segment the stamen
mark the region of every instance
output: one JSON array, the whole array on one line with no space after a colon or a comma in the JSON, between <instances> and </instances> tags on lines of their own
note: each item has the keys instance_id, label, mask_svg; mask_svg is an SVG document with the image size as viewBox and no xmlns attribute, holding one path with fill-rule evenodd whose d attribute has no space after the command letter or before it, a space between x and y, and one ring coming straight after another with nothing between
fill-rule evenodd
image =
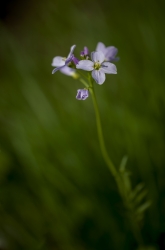
<instances>
[{"instance_id":1,"label":"stamen","mask_svg":"<svg viewBox=\"0 0 165 250\"><path fill-rule=\"evenodd\" d=\"M95 62L94 65L94 69L99 70L101 66L102 65L98 62Z\"/></svg>"}]
</instances>

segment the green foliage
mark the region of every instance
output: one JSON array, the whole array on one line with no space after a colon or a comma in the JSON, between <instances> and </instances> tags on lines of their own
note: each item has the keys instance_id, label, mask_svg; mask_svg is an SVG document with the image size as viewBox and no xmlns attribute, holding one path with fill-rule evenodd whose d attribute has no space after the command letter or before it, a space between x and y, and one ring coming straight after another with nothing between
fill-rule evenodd
<instances>
[{"instance_id":1,"label":"green foliage","mask_svg":"<svg viewBox=\"0 0 165 250\"><path fill-rule=\"evenodd\" d=\"M141 221L143 219L145 210L151 205L151 202L150 201L146 201L145 199L148 192L144 187L144 184L142 183L138 184L133 190L132 188L131 181L130 176L131 178L131 173L126 170L127 157L123 157L121 164L119 168L119 173L120 171L121 178L123 185L124 196L125 196L127 202L126 205L131 211L133 214L133 219L137 221Z\"/></svg>"}]
</instances>

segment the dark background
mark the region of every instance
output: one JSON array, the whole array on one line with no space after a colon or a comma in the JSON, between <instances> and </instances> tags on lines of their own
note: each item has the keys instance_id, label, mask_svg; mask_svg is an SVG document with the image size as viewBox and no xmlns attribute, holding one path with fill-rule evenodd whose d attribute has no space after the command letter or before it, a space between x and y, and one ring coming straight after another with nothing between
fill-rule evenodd
<instances>
[{"instance_id":1,"label":"dark background","mask_svg":"<svg viewBox=\"0 0 165 250\"><path fill-rule=\"evenodd\" d=\"M113 45L118 48L120 60L116 63L118 71L118 75L108 75L105 83L101 86L95 84L95 88L102 119L103 129L107 147L114 164L118 167L124 155L128 156L127 168L131 173L132 187L143 181L148 192L147 199L151 200L152 204L146 212L141 227L143 238L148 250L165 249L165 69L165 34L164 30L165 20L165 2L153 0L115 1L99 0L95 1L77 0L68 1L60 0L55 1L51 0L21 1L1 1L0 11L0 165L0 249L55 250L106 250L111 249L118 250L137 249L138 247L127 218L126 213L115 183L101 155L97 135L94 112L91 97L83 102L75 99L77 89L83 87L81 83L58 72L53 76L51 66L52 58L57 55L66 56L73 43L77 45L74 55L78 56L84 46L88 46L90 51L94 51L98 42L104 42L106 46Z\"/></svg>"}]
</instances>

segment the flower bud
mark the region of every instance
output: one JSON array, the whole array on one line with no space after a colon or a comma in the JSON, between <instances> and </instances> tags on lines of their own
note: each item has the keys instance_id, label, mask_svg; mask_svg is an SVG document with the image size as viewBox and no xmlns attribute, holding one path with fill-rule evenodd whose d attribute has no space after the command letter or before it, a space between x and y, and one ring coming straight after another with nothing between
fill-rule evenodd
<instances>
[{"instance_id":1,"label":"flower bud","mask_svg":"<svg viewBox=\"0 0 165 250\"><path fill-rule=\"evenodd\" d=\"M89 91L86 89L81 89L77 90L76 100L77 99L78 100L86 100L84 99L88 98L89 94Z\"/></svg>"}]
</instances>

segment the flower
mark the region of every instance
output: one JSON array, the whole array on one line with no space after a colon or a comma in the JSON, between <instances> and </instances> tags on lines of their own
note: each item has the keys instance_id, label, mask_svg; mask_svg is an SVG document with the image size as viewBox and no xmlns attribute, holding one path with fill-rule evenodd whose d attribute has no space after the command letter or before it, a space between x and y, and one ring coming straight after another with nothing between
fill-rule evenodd
<instances>
[{"instance_id":1,"label":"flower","mask_svg":"<svg viewBox=\"0 0 165 250\"><path fill-rule=\"evenodd\" d=\"M77 92L76 99L81 100L86 100L84 99L88 98L89 94L89 91L86 89L78 89Z\"/></svg>"},{"instance_id":2,"label":"flower","mask_svg":"<svg viewBox=\"0 0 165 250\"><path fill-rule=\"evenodd\" d=\"M73 52L76 46L77 45L73 45L70 49L70 53L68 54L67 58L61 57L62 56L57 56L53 58L52 66L56 67L57 68L53 69L52 73L53 75L56 71L60 70L62 73L62 69L66 66L72 61L73 57L74 57ZM63 71L65 72L65 70ZM63 73L65 74L67 73Z\"/></svg>"},{"instance_id":3,"label":"flower","mask_svg":"<svg viewBox=\"0 0 165 250\"><path fill-rule=\"evenodd\" d=\"M95 81L100 85L104 83L105 79L105 73L110 74L117 74L117 70L115 65L109 62L105 62L105 57L103 53L101 52L92 52L91 55L92 62L91 60L80 60L78 64L76 66L77 69L80 69L88 71L92 71L92 76Z\"/></svg>"},{"instance_id":4,"label":"flower","mask_svg":"<svg viewBox=\"0 0 165 250\"><path fill-rule=\"evenodd\" d=\"M118 49L116 47L112 46L106 47L103 43L99 42L97 45L96 50L97 52L101 52L103 53L105 57L105 61L116 61L120 58L116 58L116 54L118 53Z\"/></svg>"}]
</instances>

